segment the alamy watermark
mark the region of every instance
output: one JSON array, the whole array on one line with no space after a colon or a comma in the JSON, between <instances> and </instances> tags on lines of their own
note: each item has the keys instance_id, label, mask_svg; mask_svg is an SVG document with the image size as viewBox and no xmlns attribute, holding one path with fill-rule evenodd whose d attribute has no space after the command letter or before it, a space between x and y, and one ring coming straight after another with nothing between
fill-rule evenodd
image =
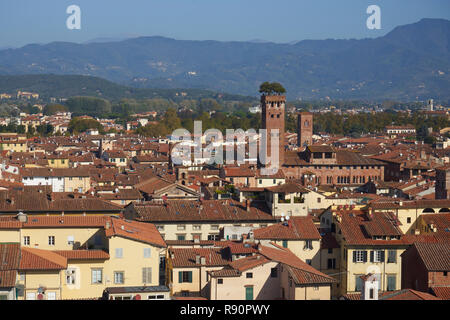
<instances>
[{"instance_id":1,"label":"alamy watermark","mask_svg":"<svg viewBox=\"0 0 450 320\"><path fill-rule=\"evenodd\" d=\"M260 129L258 134L253 128L246 131L239 129L226 129L226 134L225 138L220 130L213 128L202 132L202 121L194 121L194 132L193 136L187 129L182 128L174 130L170 138L175 144L171 152L172 163L176 165L207 164L226 164L231 165L233 164L242 165L250 161L259 161L263 166L261 169L261 175L272 175L277 173L279 169L279 154L280 150L279 135L279 129L272 129L269 131L265 129ZM270 152L268 152L268 140L270 137Z\"/></svg>"},{"instance_id":2,"label":"alamy watermark","mask_svg":"<svg viewBox=\"0 0 450 320\"><path fill-rule=\"evenodd\" d=\"M81 28L81 9L79 6L75 5L71 5L67 7L66 12L66 13L71 15L66 19L66 25L69 30L73 30L75 29L80 30Z\"/></svg>"}]
</instances>

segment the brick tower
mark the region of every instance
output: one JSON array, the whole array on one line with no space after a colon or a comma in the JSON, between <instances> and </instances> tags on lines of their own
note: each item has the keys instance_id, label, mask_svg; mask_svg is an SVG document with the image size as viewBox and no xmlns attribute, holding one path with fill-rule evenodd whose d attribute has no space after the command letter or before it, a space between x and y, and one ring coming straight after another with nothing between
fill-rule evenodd
<instances>
[{"instance_id":1,"label":"brick tower","mask_svg":"<svg viewBox=\"0 0 450 320\"><path fill-rule=\"evenodd\" d=\"M279 135L279 161L280 167L284 164L285 142L285 109L286 97L279 95L261 95L262 121L262 128L267 130L267 156L270 157L271 155L271 143L270 139L273 129L278 129Z\"/></svg>"},{"instance_id":2,"label":"brick tower","mask_svg":"<svg viewBox=\"0 0 450 320\"><path fill-rule=\"evenodd\" d=\"M298 126L297 130L298 130L297 144L300 148L301 147L312 144L313 126L313 114L308 112L300 112L298 115Z\"/></svg>"}]
</instances>

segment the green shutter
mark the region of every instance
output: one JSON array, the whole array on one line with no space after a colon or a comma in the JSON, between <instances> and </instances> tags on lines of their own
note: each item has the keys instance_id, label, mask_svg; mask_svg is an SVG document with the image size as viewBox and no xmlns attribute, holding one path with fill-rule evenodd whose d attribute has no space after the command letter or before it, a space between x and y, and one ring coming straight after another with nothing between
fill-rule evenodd
<instances>
[{"instance_id":1,"label":"green shutter","mask_svg":"<svg viewBox=\"0 0 450 320\"><path fill-rule=\"evenodd\" d=\"M356 252L354 249L353 254L353 263L356 263Z\"/></svg>"},{"instance_id":2,"label":"green shutter","mask_svg":"<svg viewBox=\"0 0 450 320\"><path fill-rule=\"evenodd\" d=\"M191 283L192 283L192 271L189 271L188 274L188 282Z\"/></svg>"},{"instance_id":3,"label":"green shutter","mask_svg":"<svg viewBox=\"0 0 450 320\"><path fill-rule=\"evenodd\" d=\"M183 283L183 272L181 271L179 271L179 283Z\"/></svg>"},{"instance_id":4,"label":"green shutter","mask_svg":"<svg viewBox=\"0 0 450 320\"><path fill-rule=\"evenodd\" d=\"M253 287L247 287L245 288L246 292L246 300L253 300Z\"/></svg>"}]
</instances>

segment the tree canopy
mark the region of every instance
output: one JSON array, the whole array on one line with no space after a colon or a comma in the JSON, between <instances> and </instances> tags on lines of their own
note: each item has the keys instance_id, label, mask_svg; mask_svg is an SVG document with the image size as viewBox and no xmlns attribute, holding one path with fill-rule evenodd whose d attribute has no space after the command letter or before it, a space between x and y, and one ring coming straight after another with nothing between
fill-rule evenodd
<instances>
[{"instance_id":1,"label":"tree canopy","mask_svg":"<svg viewBox=\"0 0 450 320\"><path fill-rule=\"evenodd\" d=\"M263 82L260 86L259 92L266 95L272 95L276 94L278 95L282 94L286 92L285 88L279 83L278 82L274 82L270 83L266 81L267 82Z\"/></svg>"}]
</instances>

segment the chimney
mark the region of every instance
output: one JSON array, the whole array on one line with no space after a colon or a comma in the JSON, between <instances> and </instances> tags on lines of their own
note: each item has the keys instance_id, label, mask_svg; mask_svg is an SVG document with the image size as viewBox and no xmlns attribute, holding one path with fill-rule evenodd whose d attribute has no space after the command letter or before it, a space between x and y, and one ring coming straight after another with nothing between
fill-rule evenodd
<instances>
[{"instance_id":1,"label":"chimney","mask_svg":"<svg viewBox=\"0 0 450 320\"><path fill-rule=\"evenodd\" d=\"M19 212L17 216L17 219L21 222L25 222L26 224L27 220L27 215L22 212Z\"/></svg>"},{"instance_id":2,"label":"chimney","mask_svg":"<svg viewBox=\"0 0 450 320\"><path fill-rule=\"evenodd\" d=\"M206 258L205 257L201 257L200 260L201 264L204 265L206 264Z\"/></svg>"},{"instance_id":3,"label":"chimney","mask_svg":"<svg viewBox=\"0 0 450 320\"><path fill-rule=\"evenodd\" d=\"M363 285L362 289L361 300L378 300L379 280L378 280L376 275L369 273L369 274L361 276L361 278L363 281Z\"/></svg>"},{"instance_id":4,"label":"chimney","mask_svg":"<svg viewBox=\"0 0 450 320\"><path fill-rule=\"evenodd\" d=\"M109 219L107 222L106 220L105 229L109 229L111 227L110 223Z\"/></svg>"},{"instance_id":5,"label":"chimney","mask_svg":"<svg viewBox=\"0 0 450 320\"><path fill-rule=\"evenodd\" d=\"M249 212L250 210L251 201L248 199L246 201L246 211Z\"/></svg>"},{"instance_id":6,"label":"chimney","mask_svg":"<svg viewBox=\"0 0 450 320\"><path fill-rule=\"evenodd\" d=\"M201 256L197 254L196 257L196 264L200 264L200 262Z\"/></svg>"}]
</instances>

